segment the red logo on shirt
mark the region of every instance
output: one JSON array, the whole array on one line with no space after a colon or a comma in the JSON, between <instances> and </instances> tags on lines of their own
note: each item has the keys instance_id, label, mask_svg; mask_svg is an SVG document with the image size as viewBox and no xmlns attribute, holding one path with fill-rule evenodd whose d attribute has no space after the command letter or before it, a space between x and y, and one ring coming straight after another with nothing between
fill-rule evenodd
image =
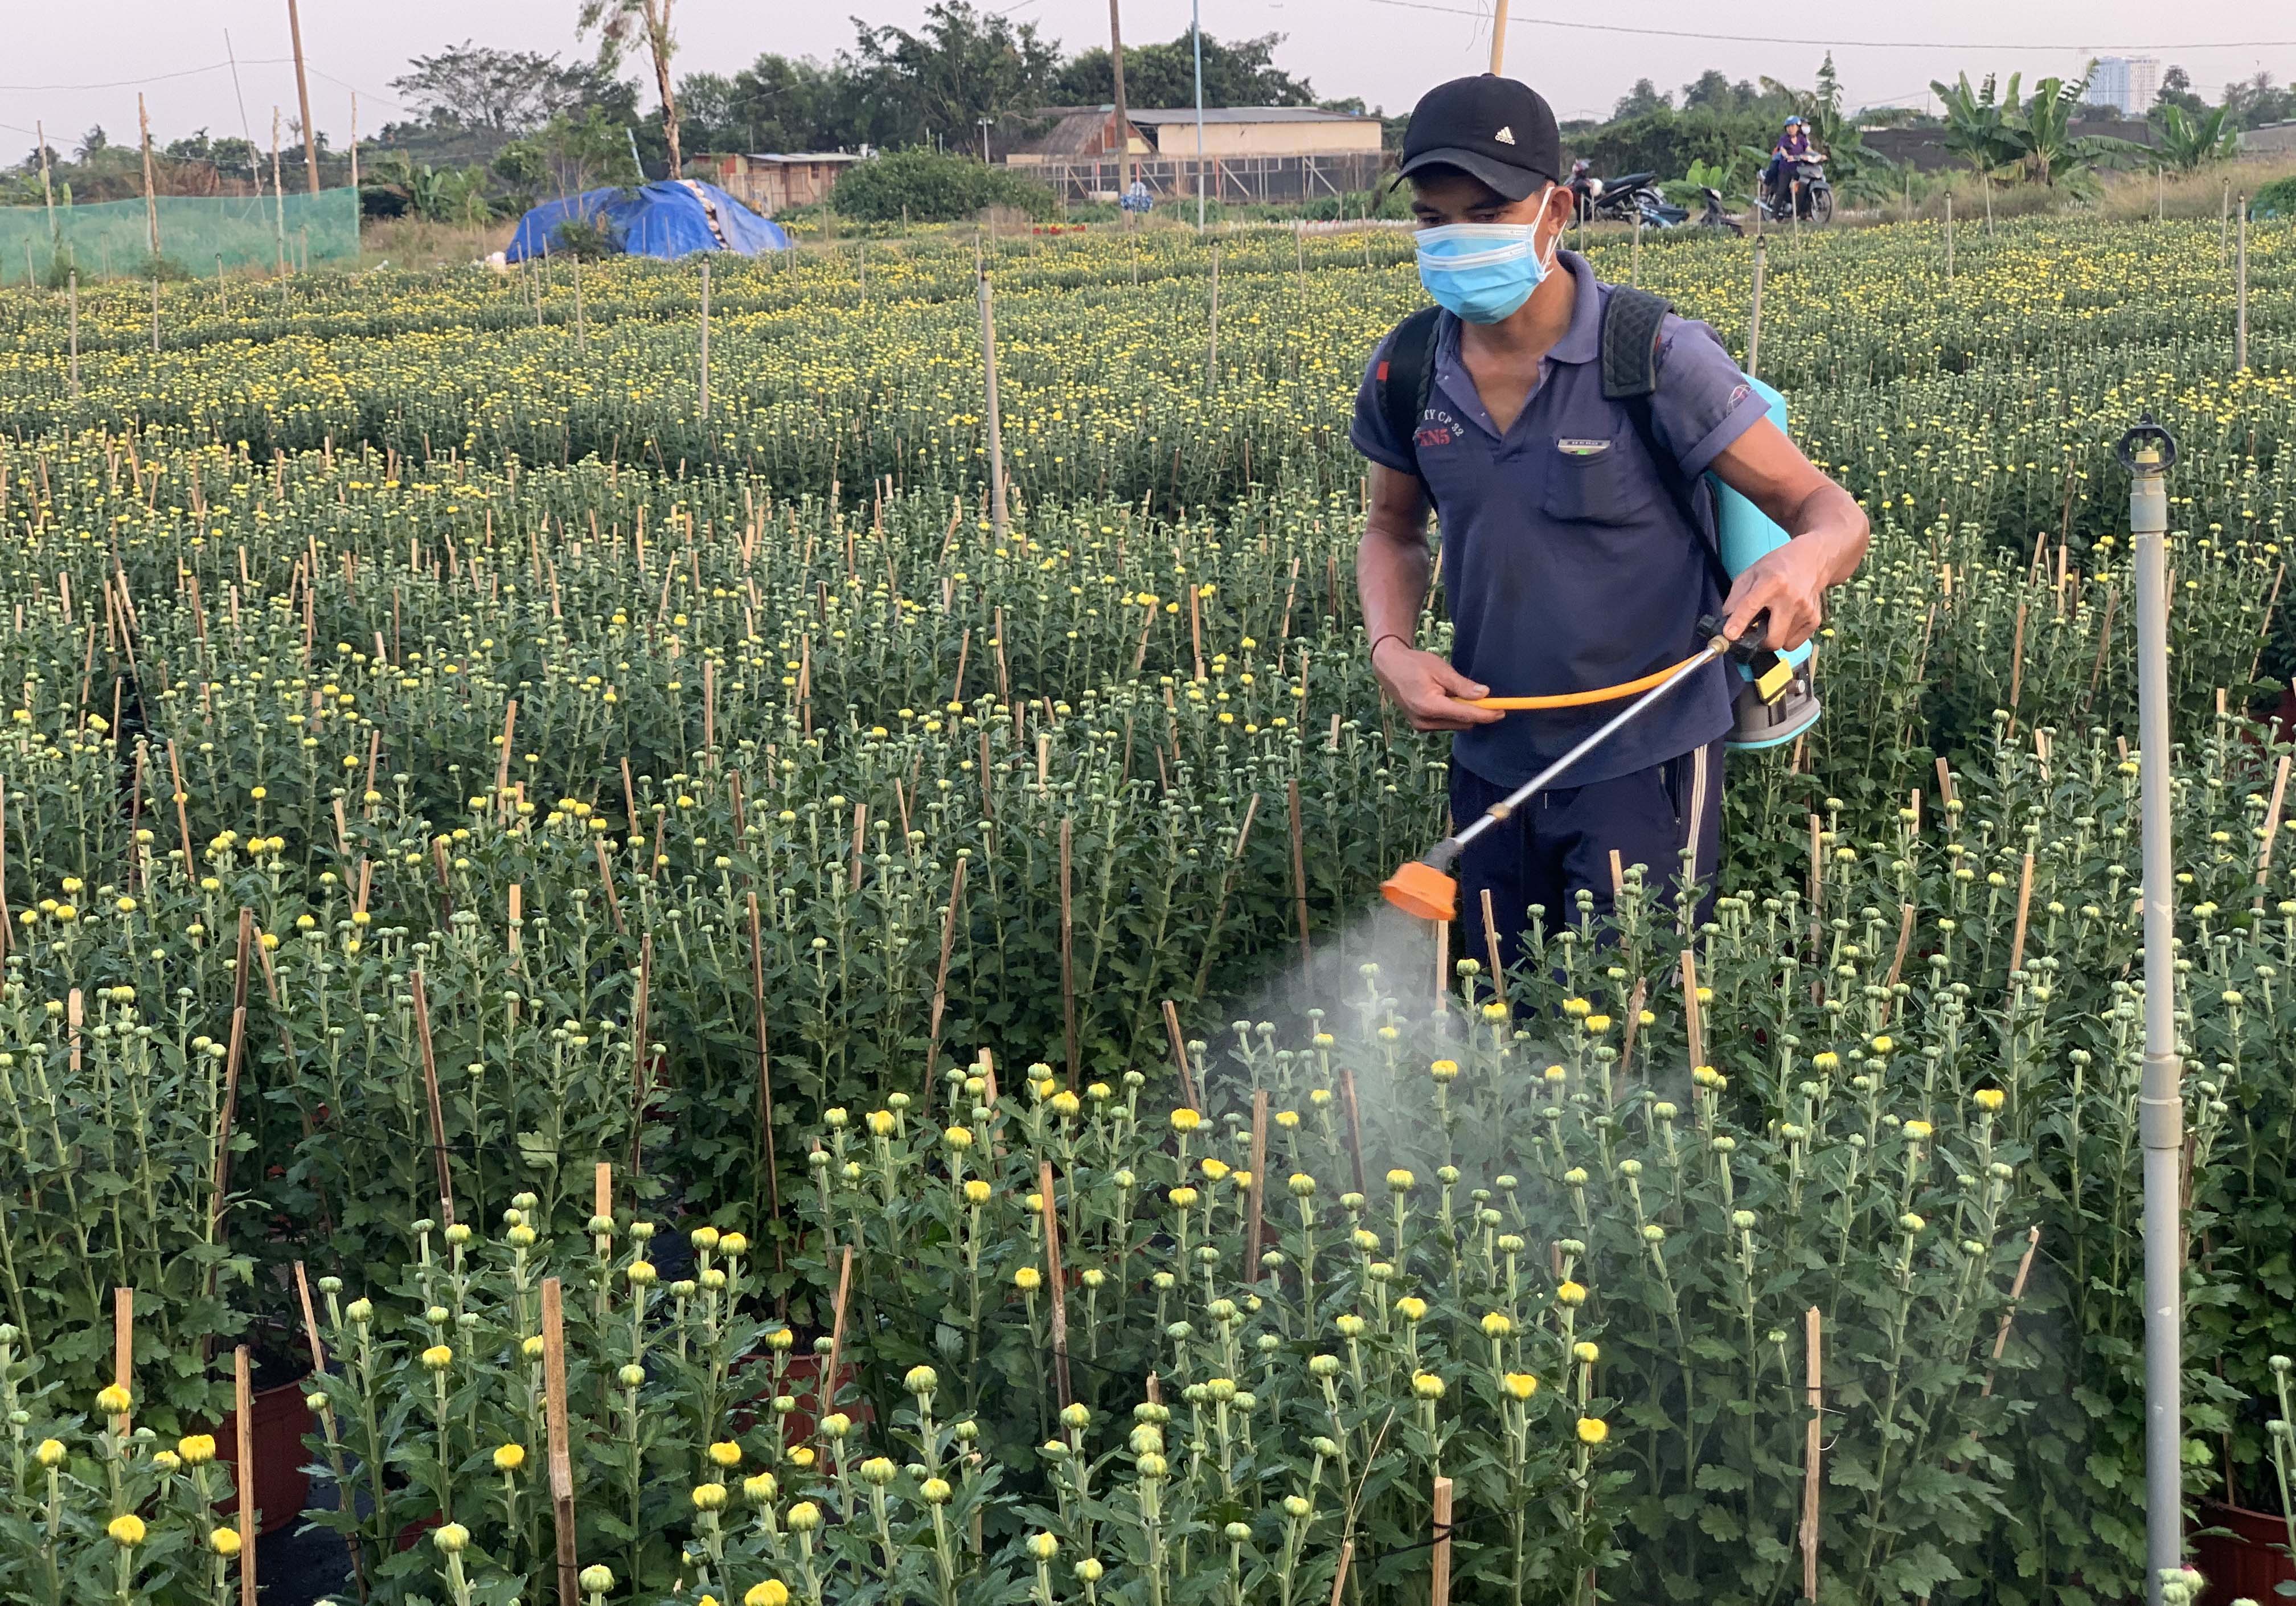
<instances>
[{"instance_id":1,"label":"red logo on shirt","mask_svg":"<svg viewBox=\"0 0 2296 1606\"><path fill-rule=\"evenodd\" d=\"M1421 422L1414 436L1414 446L1420 448L1434 447L1447 447L1454 443L1461 428L1457 420L1443 409L1431 407L1423 412Z\"/></svg>"}]
</instances>

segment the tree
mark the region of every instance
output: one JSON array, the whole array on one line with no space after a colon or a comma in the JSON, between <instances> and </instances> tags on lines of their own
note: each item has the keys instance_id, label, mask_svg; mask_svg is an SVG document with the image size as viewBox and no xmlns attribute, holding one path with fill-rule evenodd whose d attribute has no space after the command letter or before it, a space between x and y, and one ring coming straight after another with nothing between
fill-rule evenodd
<instances>
[{"instance_id":1,"label":"tree","mask_svg":"<svg viewBox=\"0 0 2296 1606\"><path fill-rule=\"evenodd\" d=\"M2276 86L2269 71L2259 70L2250 78L2226 85L2222 102L2230 109L2231 119L2241 128L2251 128L2296 117L2296 93Z\"/></svg>"},{"instance_id":2,"label":"tree","mask_svg":"<svg viewBox=\"0 0 2296 1606\"><path fill-rule=\"evenodd\" d=\"M2031 97L2003 119L2015 147L2015 157L2033 179L2049 187L2118 157L2144 152L2145 148L2120 139L2072 134L2072 126L2087 90L2087 74L2071 81L2050 77L2037 81Z\"/></svg>"},{"instance_id":3,"label":"tree","mask_svg":"<svg viewBox=\"0 0 2296 1606\"><path fill-rule=\"evenodd\" d=\"M2193 88L2189 73L2180 65L2171 64L2162 76L2154 102L2154 110L2172 106L2180 107L2189 116L2197 116L2207 110L2207 103Z\"/></svg>"},{"instance_id":4,"label":"tree","mask_svg":"<svg viewBox=\"0 0 2296 1606\"><path fill-rule=\"evenodd\" d=\"M1013 209L1038 219L1052 217L1058 207L1054 192L1013 169L988 167L972 158L915 147L852 165L840 176L832 193L831 204L840 216L875 221L952 221L974 215L991 206Z\"/></svg>"},{"instance_id":5,"label":"tree","mask_svg":"<svg viewBox=\"0 0 2296 1606\"><path fill-rule=\"evenodd\" d=\"M918 32L890 25L873 28L856 20L857 39L851 56L840 61L857 81L874 143L925 145L938 138L962 149L977 140L977 121L1033 111L1043 104L1059 60L1057 43L1042 37L1034 24L1015 25L1004 16L981 12L968 0L933 0Z\"/></svg>"},{"instance_id":6,"label":"tree","mask_svg":"<svg viewBox=\"0 0 2296 1606\"><path fill-rule=\"evenodd\" d=\"M1761 94L1752 83L1741 79L1733 84L1719 70L1709 68L1693 82L1683 86L1678 102L1684 111L1702 106L1723 113L1752 109L1761 98Z\"/></svg>"},{"instance_id":7,"label":"tree","mask_svg":"<svg viewBox=\"0 0 2296 1606\"><path fill-rule=\"evenodd\" d=\"M110 147L110 140L101 124L92 126L81 137L75 149L75 159L83 163L90 161Z\"/></svg>"},{"instance_id":8,"label":"tree","mask_svg":"<svg viewBox=\"0 0 2296 1606\"><path fill-rule=\"evenodd\" d=\"M1944 108L1944 143L1948 152L1970 164L1980 176L1989 176L2019 159L2023 147L2009 122L2018 102L2021 74L2011 74L2005 96L1997 97L1997 78L1988 73L1980 90L1972 91L1965 71L1952 86L1934 79L1931 86Z\"/></svg>"},{"instance_id":9,"label":"tree","mask_svg":"<svg viewBox=\"0 0 2296 1606\"><path fill-rule=\"evenodd\" d=\"M2215 161L2229 160L2238 152L2239 128L2231 122L2231 107L2221 105L2196 116L2188 113L2180 104L2171 103L2156 104L2154 120L2158 141L2153 148L2156 165L2177 170L2191 170Z\"/></svg>"},{"instance_id":10,"label":"tree","mask_svg":"<svg viewBox=\"0 0 2296 1606\"><path fill-rule=\"evenodd\" d=\"M697 149L786 152L843 148L870 139L861 86L845 65L828 66L816 60L765 53L727 79L710 74L689 75L677 86L682 124Z\"/></svg>"},{"instance_id":11,"label":"tree","mask_svg":"<svg viewBox=\"0 0 2296 1606\"><path fill-rule=\"evenodd\" d=\"M1275 67L1273 57L1286 37L1274 33L1226 42L1206 33L1202 40L1204 103L1208 106L1312 106L1319 104L1311 84ZM1194 39L1185 32L1168 43L1126 48L1127 106L1142 109L1182 109L1194 105ZM1112 101L1113 79L1108 50L1095 46L1068 61L1049 87L1052 98L1062 104L1098 105Z\"/></svg>"},{"instance_id":12,"label":"tree","mask_svg":"<svg viewBox=\"0 0 2296 1606\"><path fill-rule=\"evenodd\" d=\"M494 165L496 174L512 187L531 193L553 182L561 199L599 184L634 185L644 181L633 160L626 126L612 118L603 107L589 106L576 113L562 113L535 134L508 144L497 156Z\"/></svg>"},{"instance_id":13,"label":"tree","mask_svg":"<svg viewBox=\"0 0 2296 1606\"><path fill-rule=\"evenodd\" d=\"M1644 78L1636 80L1630 92L1613 105L1612 120L1617 121L1673 108L1669 96L1657 90L1651 78Z\"/></svg>"},{"instance_id":14,"label":"tree","mask_svg":"<svg viewBox=\"0 0 2296 1606\"><path fill-rule=\"evenodd\" d=\"M581 0L578 26L580 32L597 31L600 39L598 63L601 71L615 73L635 35L641 35L653 66L657 92L661 102L661 121L668 150L669 175L673 179L682 175L679 113L669 65L676 45L670 28L674 0Z\"/></svg>"},{"instance_id":15,"label":"tree","mask_svg":"<svg viewBox=\"0 0 2296 1606\"><path fill-rule=\"evenodd\" d=\"M435 126L521 135L540 127L553 117L601 97L613 87L611 75L592 63L563 64L555 55L479 47L467 40L430 55L412 57L409 71L389 83Z\"/></svg>"}]
</instances>

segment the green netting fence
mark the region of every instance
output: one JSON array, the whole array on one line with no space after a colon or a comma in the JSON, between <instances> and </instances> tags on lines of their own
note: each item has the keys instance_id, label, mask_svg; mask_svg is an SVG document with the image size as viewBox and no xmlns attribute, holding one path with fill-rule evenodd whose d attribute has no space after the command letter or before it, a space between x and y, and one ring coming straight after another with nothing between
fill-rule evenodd
<instances>
[{"instance_id":1,"label":"green netting fence","mask_svg":"<svg viewBox=\"0 0 2296 1606\"><path fill-rule=\"evenodd\" d=\"M160 257L193 274L212 273L216 267L275 266L283 258L290 268L356 258L358 250L358 193L347 187L319 193L255 197L163 197L157 199ZM151 257L145 202L141 199L69 206L0 208L0 285L47 280L52 260L60 255L76 267L83 280L143 274Z\"/></svg>"}]
</instances>

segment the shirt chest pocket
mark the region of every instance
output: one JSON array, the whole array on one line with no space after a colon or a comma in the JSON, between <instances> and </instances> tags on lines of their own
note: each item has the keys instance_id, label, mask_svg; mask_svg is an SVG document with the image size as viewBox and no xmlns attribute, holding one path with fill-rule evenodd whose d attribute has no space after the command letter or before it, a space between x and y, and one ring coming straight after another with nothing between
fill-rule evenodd
<instances>
[{"instance_id":1,"label":"shirt chest pocket","mask_svg":"<svg viewBox=\"0 0 2296 1606\"><path fill-rule=\"evenodd\" d=\"M1611 438L1557 438L1547 449L1542 479L1541 508L1547 516L1560 521L1615 526L1636 522L1653 496L1649 478L1629 456L1624 441Z\"/></svg>"}]
</instances>

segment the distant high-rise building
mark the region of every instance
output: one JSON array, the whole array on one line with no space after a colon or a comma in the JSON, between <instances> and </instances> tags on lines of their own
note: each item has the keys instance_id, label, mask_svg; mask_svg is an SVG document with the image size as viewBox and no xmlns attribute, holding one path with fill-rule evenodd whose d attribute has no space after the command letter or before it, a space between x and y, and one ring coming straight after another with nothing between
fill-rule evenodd
<instances>
[{"instance_id":1,"label":"distant high-rise building","mask_svg":"<svg viewBox=\"0 0 2296 1606\"><path fill-rule=\"evenodd\" d=\"M2127 117L2141 118L2148 111L2158 92L2160 66L2157 58L2107 56L2097 60L2087 98L2094 103L2114 105Z\"/></svg>"}]
</instances>

